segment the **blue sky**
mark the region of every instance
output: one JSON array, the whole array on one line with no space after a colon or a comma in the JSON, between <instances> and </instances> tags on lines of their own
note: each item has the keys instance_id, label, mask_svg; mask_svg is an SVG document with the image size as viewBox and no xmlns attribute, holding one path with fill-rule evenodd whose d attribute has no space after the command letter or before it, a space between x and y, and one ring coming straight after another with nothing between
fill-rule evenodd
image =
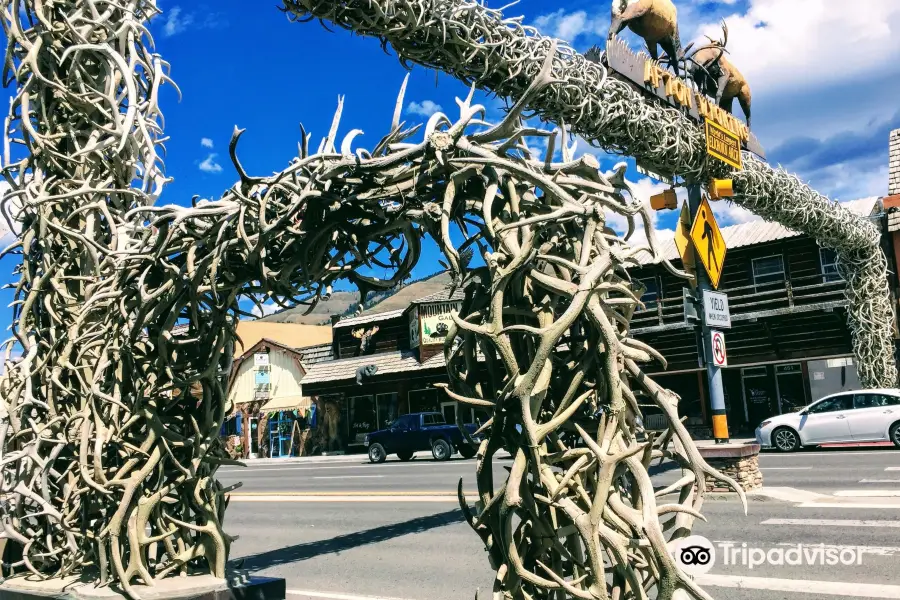
<instances>
[{"instance_id":1,"label":"blue sky","mask_svg":"<svg viewBox=\"0 0 900 600\"><path fill-rule=\"evenodd\" d=\"M282 169L296 153L301 121L313 135L313 146L327 132L339 95L346 95L341 132L360 127L366 134L356 142L373 146L389 127L396 95L405 73L395 56L384 54L375 40L354 36L342 29L331 33L317 23L291 24L273 1L250 8L252 3L224 0L211 4L163 0L163 13L151 26L160 53L172 66L171 75L182 91L181 102L172 87L162 90L162 105L166 120L167 174L175 179L164 191L161 203L188 204L193 194L215 199L236 179L226 149L234 126L246 128L238 153L250 173L267 174ZM683 0L678 2L682 40L686 43L703 32L716 33L719 19L728 19L732 60L746 75L754 91L754 130L767 150L771 162L784 164L822 192L842 201L887 194L887 132L900 126L900 5L896 0L854 0L852 12L836 0ZM582 51L604 39L609 20L609 2L524 0L507 11L508 16L524 15L526 23L538 25L542 32L564 38ZM468 90L449 77L416 66L411 75L403 117L409 122L423 120L439 106L454 116L454 99ZM740 208L721 203L717 207L722 225L754 219ZM429 251L413 275L419 276L438 270L435 253ZM659 187L630 171L639 193L645 196ZM0 281L9 282L14 260L7 258L0 265ZM671 227L675 213L660 215L655 226L663 231ZM607 170L620 158L607 158L602 165ZM487 101L495 112L502 104L498 99ZM12 299L10 291L0 294L4 305ZM633 48L639 48L639 39L629 35ZM490 7L508 4L489 0Z\"/></svg>"}]
</instances>

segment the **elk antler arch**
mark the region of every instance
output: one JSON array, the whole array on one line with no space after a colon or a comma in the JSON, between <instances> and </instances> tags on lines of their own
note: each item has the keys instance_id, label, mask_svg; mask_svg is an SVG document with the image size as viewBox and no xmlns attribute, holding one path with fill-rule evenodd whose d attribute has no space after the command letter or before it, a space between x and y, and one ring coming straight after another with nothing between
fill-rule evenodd
<instances>
[{"instance_id":1,"label":"elk antler arch","mask_svg":"<svg viewBox=\"0 0 900 600\"><path fill-rule=\"evenodd\" d=\"M591 157L571 157L562 134L563 162L535 159L522 139L543 133L521 125L521 110L534 106L603 145L698 178L706 169L698 130L674 111L659 109L576 54L476 4L380 1L288 3L288 9L387 37L409 56L518 99L504 122L486 129L474 120L484 109L461 99L458 119L437 113L424 127L404 128L397 109L389 133L370 151L355 147L356 129L338 141L340 111L318 151L310 152L307 135L291 165L271 177L250 177L237 159L238 130L230 152L240 180L218 200L187 207L154 205L166 180L159 151L163 136L157 89L169 81L166 62L153 53L146 22L158 12L153 0L0 0L8 42L7 65L18 87L6 124L3 175L11 188L2 202L4 217L22 232L10 251L22 255L5 373L0 378L0 464L3 468L1 521L10 567L43 578L82 572L138 597L140 588L170 574L198 572L224 576L231 539L222 528L228 493L214 478L217 467L229 462L216 435L227 411L225 393L241 299L267 294L284 304L327 297L335 280L347 279L365 290L391 287L409 273L419 256L422 234L435 238L467 295L446 343L450 397L494 411L478 461L479 506L466 517L484 542L497 573L497 597L546 597L561 590L578 598L644 598L655 589L663 600L682 590L702 599L708 596L680 572L667 552L664 534L686 536L700 509L707 476L730 481L706 466L677 417L677 398L642 373L640 364L664 358L629 335L629 317L637 304L626 273L642 252L660 258L645 210L631 198L622 169L607 179ZM748 169L734 177L744 205L801 230L819 225L839 252L850 290L857 351L866 383L892 379L893 363L884 358L884 264L871 254L877 232L789 177L747 157ZM638 392L655 402L670 417L671 429L658 439L640 442ZM650 246L633 248L604 226L607 210L647 223ZM676 459L684 474L676 484L655 494L646 469L657 456ZM508 481L495 488L490 460L501 447L515 456ZM491 42L508 67L491 69L477 39ZM486 265L468 270L459 254L477 247ZM387 281L363 274L371 263L394 273ZM451 223L468 232L459 248L449 238ZM19 359L10 358L15 342L25 351Z\"/></svg>"}]
</instances>

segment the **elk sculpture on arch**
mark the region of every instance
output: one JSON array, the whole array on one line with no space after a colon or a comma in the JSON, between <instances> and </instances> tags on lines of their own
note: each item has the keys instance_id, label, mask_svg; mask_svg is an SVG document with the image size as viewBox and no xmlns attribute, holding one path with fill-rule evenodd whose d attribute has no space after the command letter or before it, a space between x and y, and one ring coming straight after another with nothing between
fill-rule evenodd
<instances>
[{"instance_id":1,"label":"elk sculpture on arch","mask_svg":"<svg viewBox=\"0 0 900 600\"><path fill-rule=\"evenodd\" d=\"M684 50L685 69L688 75L696 84L701 92L715 99L716 103L729 114L733 114L734 99L738 99L744 114L748 129L751 127L751 110L752 96L750 87L745 77L724 54L728 52L726 48L729 33L727 23L722 21L723 36L721 40L715 40L706 35L709 43L692 51L693 43Z\"/></svg>"}]
</instances>

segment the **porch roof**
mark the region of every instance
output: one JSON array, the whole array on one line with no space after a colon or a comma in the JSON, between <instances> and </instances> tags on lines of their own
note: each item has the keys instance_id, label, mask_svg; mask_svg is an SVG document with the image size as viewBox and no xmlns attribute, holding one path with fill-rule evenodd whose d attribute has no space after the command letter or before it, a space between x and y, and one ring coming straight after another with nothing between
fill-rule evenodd
<instances>
[{"instance_id":1,"label":"porch roof","mask_svg":"<svg viewBox=\"0 0 900 600\"><path fill-rule=\"evenodd\" d=\"M410 372L416 372L442 368L446 366L444 355L440 352L420 364L416 350L400 350L391 352L321 362L311 365L301 382L304 386L313 383L321 383L355 379L357 370L361 367L372 365L377 367L376 377L383 375Z\"/></svg>"}]
</instances>

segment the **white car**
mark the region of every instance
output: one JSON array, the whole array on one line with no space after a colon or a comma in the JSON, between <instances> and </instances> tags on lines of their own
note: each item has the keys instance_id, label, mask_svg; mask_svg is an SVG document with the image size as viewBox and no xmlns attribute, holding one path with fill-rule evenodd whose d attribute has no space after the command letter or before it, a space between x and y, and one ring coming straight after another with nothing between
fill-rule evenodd
<instances>
[{"instance_id":1,"label":"white car","mask_svg":"<svg viewBox=\"0 0 900 600\"><path fill-rule=\"evenodd\" d=\"M804 446L812 446L829 443L890 441L900 448L900 389L874 389L854 392L842 392L825 397L799 411L772 417L763 421L756 430L756 439L762 448L773 447L784 452L794 451Z\"/></svg>"}]
</instances>

